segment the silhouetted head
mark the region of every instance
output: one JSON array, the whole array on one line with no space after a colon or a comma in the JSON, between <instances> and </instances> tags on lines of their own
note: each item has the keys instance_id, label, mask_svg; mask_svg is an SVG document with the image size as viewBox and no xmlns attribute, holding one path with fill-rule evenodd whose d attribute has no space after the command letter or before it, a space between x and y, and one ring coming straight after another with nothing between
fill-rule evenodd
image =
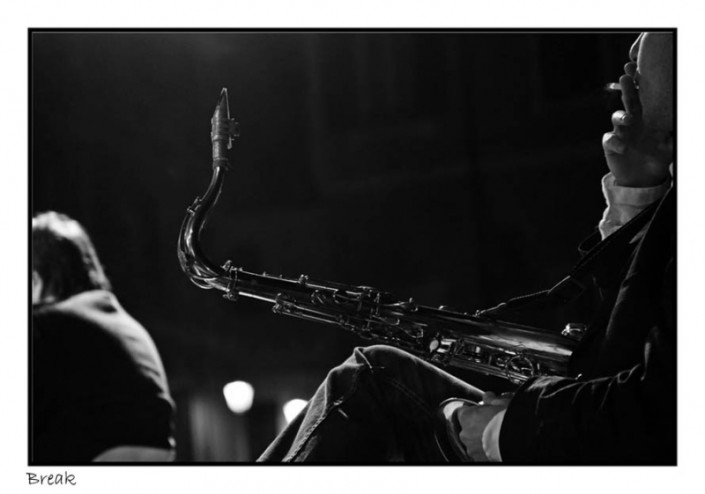
<instances>
[{"instance_id":1,"label":"silhouetted head","mask_svg":"<svg viewBox=\"0 0 705 494\"><path fill-rule=\"evenodd\" d=\"M111 285L105 274L90 237L80 223L64 214L50 211L36 215L32 221L32 253L33 283L32 300L33 304L63 300L73 295L86 291L100 289L111 290Z\"/></svg>"}]
</instances>

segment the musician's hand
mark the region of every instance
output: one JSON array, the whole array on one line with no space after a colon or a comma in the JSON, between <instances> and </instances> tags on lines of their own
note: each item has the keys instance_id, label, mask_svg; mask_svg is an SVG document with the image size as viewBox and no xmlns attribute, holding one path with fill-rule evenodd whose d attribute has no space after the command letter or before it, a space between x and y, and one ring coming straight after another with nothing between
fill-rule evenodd
<instances>
[{"instance_id":1,"label":"musician's hand","mask_svg":"<svg viewBox=\"0 0 705 494\"><path fill-rule=\"evenodd\" d=\"M662 184L669 176L669 167L673 159L673 137L667 132L647 128L642 119L642 109L634 79L637 64L630 62L625 67L626 74L620 77L619 82L622 88L622 100L625 110L619 110L612 115L613 130L603 135L602 144L608 166L615 178L617 185L628 187L650 187Z\"/></svg>"},{"instance_id":2,"label":"musician's hand","mask_svg":"<svg viewBox=\"0 0 705 494\"><path fill-rule=\"evenodd\" d=\"M493 392L485 391L483 393L481 403L485 405L498 405L502 406L507 407L514 393L508 392L503 393L499 396Z\"/></svg>"},{"instance_id":3,"label":"musician's hand","mask_svg":"<svg viewBox=\"0 0 705 494\"><path fill-rule=\"evenodd\" d=\"M484 393L482 402L476 406L464 406L457 410L457 415L458 421L461 426L460 439L464 446L468 455L476 462L485 462L489 461L485 453L482 443L482 436L487 425L494 416L501 411L507 408L511 395L505 394L499 397L493 393Z\"/></svg>"}]
</instances>

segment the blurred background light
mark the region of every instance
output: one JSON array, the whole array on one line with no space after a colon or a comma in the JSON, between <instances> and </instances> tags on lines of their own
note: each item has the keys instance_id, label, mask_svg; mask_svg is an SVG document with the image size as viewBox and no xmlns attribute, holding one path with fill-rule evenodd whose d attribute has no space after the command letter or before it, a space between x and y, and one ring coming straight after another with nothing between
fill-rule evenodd
<instances>
[{"instance_id":1,"label":"blurred background light","mask_svg":"<svg viewBox=\"0 0 705 494\"><path fill-rule=\"evenodd\" d=\"M293 420L296 416L306 405L308 401L301 399L292 399L286 403L283 407L283 411L287 424Z\"/></svg>"},{"instance_id":2,"label":"blurred background light","mask_svg":"<svg viewBox=\"0 0 705 494\"><path fill-rule=\"evenodd\" d=\"M224 385L223 392L228 408L234 413L239 414L247 412L252 406L254 394L254 388L249 383L242 381L234 381Z\"/></svg>"}]
</instances>

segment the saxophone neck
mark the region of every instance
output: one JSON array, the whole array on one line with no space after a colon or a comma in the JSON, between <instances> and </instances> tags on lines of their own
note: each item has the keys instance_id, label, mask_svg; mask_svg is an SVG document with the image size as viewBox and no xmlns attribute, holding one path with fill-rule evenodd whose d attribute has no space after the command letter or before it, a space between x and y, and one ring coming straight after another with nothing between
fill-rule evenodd
<instances>
[{"instance_id":1,"label":"saxophone neck","mask_svg":"<svg viewBox=\"0 0 705 494\"><path fill-rule=\"evenodd\" d=\"M187 209L187 213L181 227L177 252L181 268L194 283L203 288L220 288L222 275L225 275L224 270L208 259L203 253L200 246L200 234L221 192L225 172L229 167L227 152L232 146L232 140L239 135L239 125L230 116L227 88L223 88L218 99L211 121L211 136L213 160L211 181L205 193L195 199L194 203Z\"/></svg>"}]
</instances>

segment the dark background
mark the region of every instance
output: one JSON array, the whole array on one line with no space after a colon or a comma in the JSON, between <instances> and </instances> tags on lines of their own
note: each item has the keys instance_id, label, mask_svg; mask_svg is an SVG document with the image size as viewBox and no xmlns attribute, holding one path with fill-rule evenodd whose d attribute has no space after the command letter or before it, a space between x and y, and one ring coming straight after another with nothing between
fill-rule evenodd
<instances>
[{"instance_id":1,"label":"dark background","mask_svg":"<svg viewBox=\"0 0 705 494\"><path fill-rule=\"evenodd\" d=\"M547 287L559 280L577 259L577 244L593 231L604 206L598 182L606 170L599 141L619 100L602 92L605 83L618 80L635 32L43 32L31 32L31 213L56 209L80 220L91 234L123 306L148 329L160 350L177 405L178 461L253 461L282 425L281 404L292 398L308 398L328 371L363 341L341 330L271 314L269 305L245 299L233 304L190 283L178 266L175 244L186 207L205 190L211 174L210 118L222 86L229 89L231 111L241 124L224 190L203 237L203 249L218 264L228 259L248 270L375 286L427 305L447 304L467 311ZM221 391L224 383L243 379L255 386L254 408L242 417L228 411Z\"/></svg>"}]
</instances>

